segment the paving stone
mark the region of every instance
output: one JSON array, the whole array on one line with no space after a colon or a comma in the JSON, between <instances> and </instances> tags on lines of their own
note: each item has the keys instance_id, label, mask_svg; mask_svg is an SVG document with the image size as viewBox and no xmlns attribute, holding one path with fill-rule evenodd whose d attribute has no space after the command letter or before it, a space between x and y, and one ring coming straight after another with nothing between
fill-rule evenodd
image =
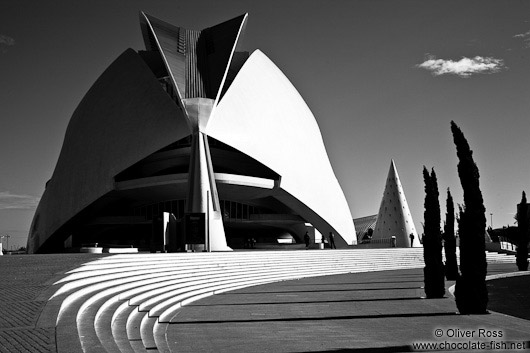
<instances>
[{"instance_id":1,"label":"paving stone","mask_svg":"<svg viewBox=\"0 0 530 353\"><path fill-rule=\"evenodd\" d=\"M20 329L0 330L0 352L11 353L11 352L16 353L36 352L41 353L55 352L56 350L54 336L54 330L52 329L18 328Z\"/></svg>"}]
</instances>

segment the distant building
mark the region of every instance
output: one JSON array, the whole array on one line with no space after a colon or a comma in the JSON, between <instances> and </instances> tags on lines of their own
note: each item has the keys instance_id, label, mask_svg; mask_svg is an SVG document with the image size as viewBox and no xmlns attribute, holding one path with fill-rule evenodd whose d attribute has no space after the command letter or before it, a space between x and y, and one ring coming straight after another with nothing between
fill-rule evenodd
<instances>
[{"instance_id":1,"label":"distant building","mask_svg":"<svg viewBox=\"0 0 530 353\"><path fill-rule=\"evenodd\" d=\"M241 16L201 31L181 28L141 13L140 20L146 51L125 50L101 75L83 98L70 120L57 164L34 216L28 239L28 252L55 252L85 244L131 245L142 249L161 250L164 246L183 251L188 245L222 251L244 246L247 238L252 236L259 242L290 237L300 242L309 226L324 234L334 231L337 247L356 244L356 232L349 207L329 161L317 122L302 98L282 72L259 49L250 54L237 49L248 15Z\"/></svg>"},{"instance_id":2,"label":"distant building","mask_svg":"<svg viewBox=\"0 0 530 353\"><path fill-rule=\"evenodd\" d=\"M356 227L357 241L359 243L367 243L371 239L377 220L377 214L373 215L367 216L354 219L355 229Z\"/></svg>"}]
</instances>

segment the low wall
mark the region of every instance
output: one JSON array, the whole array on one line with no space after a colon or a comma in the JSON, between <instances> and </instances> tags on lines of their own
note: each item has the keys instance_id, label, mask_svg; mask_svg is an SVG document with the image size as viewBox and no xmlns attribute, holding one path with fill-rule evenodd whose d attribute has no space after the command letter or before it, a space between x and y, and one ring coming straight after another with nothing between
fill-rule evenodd
<instances>
[{"instance_id":1,"label":"low wall","mask_svg":"<svg viewBox=\"0 0 530 353\"><path fill-rule=\"evenodd\" d=\"M374 243L365 243L359 244L352 246L352 248L367 249L386 248L390 248L392 247L391 244L387 243L381 243L378 242Z\"/></svg>"}]
</instances>

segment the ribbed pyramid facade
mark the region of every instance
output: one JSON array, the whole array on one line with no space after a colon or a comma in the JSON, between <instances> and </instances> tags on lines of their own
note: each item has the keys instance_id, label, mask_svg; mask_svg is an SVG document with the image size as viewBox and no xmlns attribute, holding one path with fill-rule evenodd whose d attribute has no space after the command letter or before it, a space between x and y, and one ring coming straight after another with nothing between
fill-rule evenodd
<instances>
[{"instance_id":1,"label":"ribbed pyramid facade","mask_svg":"<svg viewBox=\"0 0 530 353\"><path fill-rule=\"evenodd\" d=\"M411 233L414 236L412 244L415 247L421 247L418 236L409 208L397 170L394 162L392 159L389 171L374 231L372 241L379 239L387 239L396 236L396 247L411 247Z\"/></svg>"}]
</instances>

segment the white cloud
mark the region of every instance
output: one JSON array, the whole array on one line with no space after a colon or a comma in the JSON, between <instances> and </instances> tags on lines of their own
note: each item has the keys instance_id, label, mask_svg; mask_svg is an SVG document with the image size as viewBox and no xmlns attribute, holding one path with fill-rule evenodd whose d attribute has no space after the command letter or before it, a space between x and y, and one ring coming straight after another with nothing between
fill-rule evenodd
<instances>
[{"instance_id":1,"label":"white cloud","mask_svg":"<svg viewBox=\"0 0 530 353\"><path fill-rule=\"evenodd\" d=\"M15 45L15 40L9 36L0 34L0 52L5 52L7 51L7 47Z\"/></svg>"},{"instance_id":2,"label":"white cloud","mask_svg":"<svg viewBox=\"0 0 530 353\"><path fill-rule=\"evenodd\" d=\"M530 48L530 31L527 31L527 32L514 35L513 37L516 38L522 38L524 42L524 47L526 48Z\"/></svg>"},{"instance_id":3,"label":"white cloud","mask_svg":"<svg viewBox=\"0 0 530 353\"><path fill-rule=\"evenodd\" d=\"M434 56L428 54L427 59L422 63L415 66L425 69L432 72L433 75L438 76L446 74L451 74L466 78L474 74L485 73L491 74L492 73L496 73L506 68L502 59L498 59L491 57L486 57L476 56L472 58L463 57L458 61L442 59L438 59Z\"/></svg>"},{"instance_id":4,"label":"white cloud","mask_svg":"<svg viewBox=\"0 0 530 353\"><path fill-rule=\"evenodd\" d=\"M514 38L525 38L530 37L530 31L523 33L514 35Z\"/></svg>"},{"instance_id":5,"label":"white cloud","mask_svg":"<svg viewBox=\"0 0 530 353\"><path fill-rule=\"evenodd\" d=\"M41 198L33 196L27 195L21 195L13 194L8 191L0 192L0 210L30 210L36 208L40 199Z\"/></svg>"}]
</instances>

